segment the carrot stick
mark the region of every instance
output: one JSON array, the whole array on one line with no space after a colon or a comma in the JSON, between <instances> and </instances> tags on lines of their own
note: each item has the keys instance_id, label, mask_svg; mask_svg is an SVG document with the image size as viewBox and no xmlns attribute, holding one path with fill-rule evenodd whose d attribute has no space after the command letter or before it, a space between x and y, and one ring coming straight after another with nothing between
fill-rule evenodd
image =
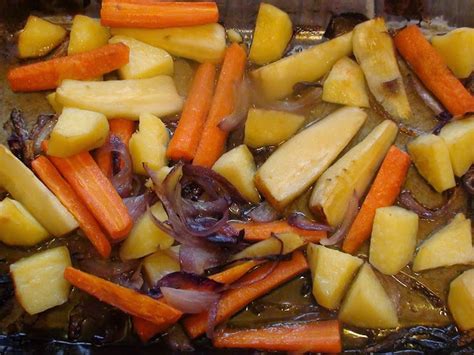
<instances>
[{"instance_id":1,"label":"carrot stick","mask_svg":"<svg viewBox=\"0 0 474 355\"><path fill-rule=\"evenodd\" d=\"M182 313L174 308L160 301L139 293L135 291L90 274L81 271L72 267L66 267L64 274L64 278L74 286L104 302L118 308L128 314L142 318L159 325L165 322L175 322L181 317Z\"/></svg>"},{"instance_id":2,"label":"carrot stick","mask_svg":"<svg viewBox=\"0 0 474 355\"><path fill-rule=\"evenodd\" d=\"M340 324L337 320L330 320L288 325L283 325L256 329L234 330L226 330L217 333L213 340L214 346L218 348L250 348L271 351L282 351L304 353L309 352L338 353L342 351Z\"/></svg>"},{"instance_id":3,"label":"carrot stick","mask_svg":"<svg viewBox=\"0 0 474 355\"><path fill-rule=\"evenodd\" d=\"M223 152L228 133L220 129L218 125L224 117L232 113L234 109L234 91L238 83L241 79L245 68L246 58L245 50L234 42L226 51L222 67L209 113L208 117L205 123L204 130L193 161L193 164L207 167L211 167Z\"/></svg>"},{"instance_id":4,"label":"carrot stick","mask_svg":"<svg viewBox=\"0 0 474 355\"><path fill-rule=\"evenodd\" d=\"M393 145L389 150L365 199L358 214L355 219L344 241L342 248L344 252L351 253L356 252L365 241L370 238L375 213L377 208L391 206L396 200L404 183L411 161L409 155Z\"/></svg>"},{"instance_id":5,"label":"carrot stick","mask_svg":"<svg viewBox=\"0 0 474 355\"><path fill-rule=\"evenodd\" d=\"M111 245L95 219L74 191L71 186L67 183L54 166L46 157L40 156L32 162L32 167L34 171L48 188L53 192L60 201L78 221L80 227L84 232L86 236L90 241L102 257L106 258L110 257Z\"/></svg>"},{"instance_id":6,"label":"carrot stick","mask_svg":"<svg viewBox=\"0 0 474 355\"><path fill-rule=\"evenodd\" d=\"M98 167L89 152L86 151L67 158L54 157L50 156L49 158L55 166L64 177L101 225L107 232L110 237L116 241L124 238L132 228L133 222L124 203L111 183ZM48 146L45 141L43 147Z\"/></svg>"},{"instance_id":7,"label":"carrot stick","mask_svg":"<svg viewBox=\"0 0 474 355\"><path fill-rule=\"evenodd\" d=\"M241 280L245 283L255 280L259 280L250 286L244 286L226 291L221 297L218 307L216 322L220 323L234 315L252 301L264 295L273 289L286 282L308 269L308 265L305 258L301 252L294 252L290 261L281 261L273 271L263 279L259 279L266 274L271 266L270 262L245 275ZM191 338L195 338L205 333L207 327L208 317L208 312L192 315L184 319L184 327Z\"/></svg>"},{"instance_id":8,"label":"carrot stick","mask_svg":"<svg viewBox=\"0 0 474 355\"><path fill-rule=\"evenodd\" d=\"M215 65L210 63L202 63L199 67L196 73L187 99L180 119L176 130L168 146L167 153L168 158L177 161L182 159L188 161L194 160L193 159L199 144L201 137L205 121L210 108L214 89L215 71Z\"/></svg>"},{"instance_id":9,"label":"carrot stick","mask_svg":"<svg viewBox=\"0 0 474 355\"><path fill-rule=\"evenodd\" d=\"M474 112L474 98L456 77L452 73L448 68L443 58L427 40L417 26L411 25L399 32L394 38L395 45L400 53L411 66L415 72L428 89L433 93L453 116L458 116L463 115L468 112Z\"/></svg>"},{"instance_id":10,"label":"carrot stick","mask_svg":"<svg viewBox=\"0 0 474 355\"><path fill-rule=\"evenodd\" d=\"M192 26L218 22L219 15L218 8L215 2L162 2L147 0L102 0L101 21L103 25L113 27L158 28Z\"/></svg>"},{"instance_id":11,"label":"carrot stick","mask_svg":"<svg viewBox=\"0 0 474 355\"><path fill-rule=\"evenodd\" d=\"M147 342L156 335L164 331L176 322L164 322L161 324L156 324L145 319L135 316L132 319L133 327L136 333L139 337L142 342L145 343Z\"/></svg>"},{"instance_id":12,"label":"carrot stick","mask_svg":"<svg viewBox=\"0 0 474 355\"><path fill-rule=\"evenodd\" d=\"M62 80L67 79L85 80L92 79L117 69L128 63L129 59L129 48L125 45L121 43L109 44L93 50L69 56L60 57L15 68L11 69L8 73L7 78L11 88L14 92L23 91L35 91L53 89L59 86Z\"/></svg>"},{"instance_id":13,"label":"carrot stick","mask_svg":"<svg viewBox=\"0 0 474 355\"><path fill-rule=\"evenodd\" d=\"M259 241L270 238L273 233L277 234L282 233L294 233L299 235L307 241L317 243L328 235L325 231L311 231L302 229L289 225L287 221L281 220L282 221L277 221L265 223L250 222L246 223L242 222L231 222L231 226L238 231L245 230L244 239L250 241Z\"/></svg>"},{"instance_id":14,"label":"carrot stick","mask_svg":"<svg viewBox=\"0 0 474 355\"><path fill-rule=\"evenodd\" d=\"M135 122L130 120L124 119L111 119L109 121L110 133L109 138L106 140L109 141L111 135L116 135L127 147L131 137L135 130ZM97 149L94 154L94 157L99 167L106 177L111 178L113 173L112 168L112 155L109 149L107 149L105 145Z\"/></svg>"}]
</instances>

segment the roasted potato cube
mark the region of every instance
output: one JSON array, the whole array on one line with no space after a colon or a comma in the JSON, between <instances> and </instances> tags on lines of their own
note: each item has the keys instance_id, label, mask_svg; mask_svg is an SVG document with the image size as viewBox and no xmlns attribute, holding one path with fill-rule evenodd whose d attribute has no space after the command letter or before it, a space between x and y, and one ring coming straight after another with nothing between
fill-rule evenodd
<instances>
[{"instance_id":1,"label":"roasted potato cube","mask_svg":"<svg viewBox=\"0 0 474 355\"><path fill-rule=\"evenodd\" d=\"M474 268L466 271L456 278L451 282L448 297L448 305L451 313L459 328L464 331L474 328Z\"/></svg>"},{"instance_id":2,"label":"roasted potato cube","mask_svg":"<svg viewBox=\"0 0 474 355\"><path fill-rule=\"evenodd\" d=\"M168 249L169 250L159 250L152 254L146 257L143 262L143 269L146 276L147 280L150 285L154 285L163 277L170 273L180 271L180 264L176 254L174 256L172 251Z\"/></svg>"},{"instance_id":3,"label":"roasted potato cube","mask_svg":"<svg viewBox=\"0 0 474 355\"><path fill-rule=\"evenodd\" d=\"M62 42L66 36L67 33L65 29L58 25L49 22L35 16L29 16L29 17L24 28L19 35L18 44L18 57L23 58L39 57L48 53Z\"/></svg>"},{"instance_id":4,"label":"roasted potato cube","mask_svg":"<svg viewBox=\"0 0 474 355\"><path fill-rule=\"evenodd\" d=\"M70 34L70 38L68 48L68 55L80 53L92 50L106 45L108 40L110 37L110 32L108 28L101 25L99 19L90 18L90 17L82 15L76 15L73 20Z\"/></svg>"}]
</instances>

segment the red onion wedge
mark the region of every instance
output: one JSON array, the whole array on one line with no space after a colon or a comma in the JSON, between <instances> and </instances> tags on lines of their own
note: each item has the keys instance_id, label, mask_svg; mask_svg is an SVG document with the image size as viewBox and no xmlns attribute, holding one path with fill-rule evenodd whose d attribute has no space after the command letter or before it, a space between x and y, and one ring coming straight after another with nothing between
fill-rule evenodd
<instances>
[{"instance_id":1,"label":"red onion wedge","mask_svg":"<svg viewBox=\"0 0 474 355\"><path fill-rule=\"evenodd\" d=\"M416 213L420 218L424 219L433 220L447 214L451 209L453 204L456 199L458 192L458 187L448 190L446 203L439 207L434 209L431 209L425 206L415 199L415 198L409 190L403 190L400 194L398 200L401 205L406 208Z\"/></svg>"},{"instance_id":2,"label":"red onion wedge","mask_svg":"<svg viewBox=\"0 0 474 355\"><path fill-rule=\"evenodd\" d=\"M248 215L253 221L262 223L266 223L274 221L280 218L281 214L266 201L263 201L256 207L251 210L248 214Z\"/></svg>"},{"instance_id":3,"label":"red onion wedge","mask_svg":"<svg viewBox=\"0 0 474 355\"><path fill-rule=\"evenodd\" d=\"M325 231L332 232L335 230L330 226L307 219L303 213L295 212L288 216L287 220L289 225L305 230L314 231Z\"/></svg>"},{"instance_id":4,"label":"red onion wedge","mask_svg":"<svg viewBox=\"0 0 474 355\"><path fill-rule=\"evenodd\" d=\"M229 132L234 130L245 121L250 105L250 83L248 78L244 76L240 83L234 88L234 101L235 103L233 112L229 115L225 116L218 125L220 129L226 132Z\"/></svg>"},{"instance_id":5,"label":"red onion wedge","mask_svg":"<svg viewBox=\"0 0 474 355\"><path fill-rule=\"evenodd\" d=\"M185 313L193 314L196 313L200 313L208 310L212 305L215 301L219 299L219 294L214 292L205 291L187 290L179 289L168 287L160 287L161 291L167 303L171 306Z\"/></svg>"}]
</instances>

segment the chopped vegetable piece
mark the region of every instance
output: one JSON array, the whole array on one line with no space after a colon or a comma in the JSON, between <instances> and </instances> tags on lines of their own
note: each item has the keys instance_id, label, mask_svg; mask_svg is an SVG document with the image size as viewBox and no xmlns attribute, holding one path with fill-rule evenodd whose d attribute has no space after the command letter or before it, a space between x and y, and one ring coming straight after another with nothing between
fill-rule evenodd
<instances>
[{"instance_id":1,"label":"chopped vegetable piece","mask_svg":"<svg viewBox=\"0 0 474 355\"><path fill-rule=\"evenodd\" d=\"M260 65L266 64L272 62L281 58L286 47L292 36L293 29L291 20L287 13L272 5L265 3L261 3L259 9L249 55L249 59L253 62Z\"/></svg>"},{"instance_id":2,"label":"chopped vegetable piece","mask_svg":"<svg viewBox=\"0 0 474 355\"><path fill-rule=\"evenodd\" d=\"M156 324L142 318L134 316L132 317L133 327L140 339L143 343L147 342L156 335L164 331L170 327L170 326L176 322L165 322L165 321L160 324Z\"/></svg>"},{"instance_id":3,"label":"chopped vegetable piece","mask_svg":"<svg viewBox=\"0 0 474 355\"><path fill-rule=\"evenodd\" d=\"M45 156L40 156L32 162L32 166L33 170L45 184L58 198L61 202L77 220L81 229L92 244L103 258L107 258L110 256L111 246L107 238L101 229L97 221L80 199L69 184L63 178L51 162Z\"/></svg>"},{"instance_id":4,"label":"chopped vegetable piece","mask_svg":"<svg viewBox=\"0 0 474 355\"><path fill-rule=\"evenodd\" d=\"M323 321L294 324L282 325L264 328L241 330L224 330L217 333L213 340L213 345L218 348L253 348L271 351L305 352L326 353L338 353L342 351L342 346L340 325L337 320L331 320L327 321Z\"/></svg>"},{"instance_id":5,"label":"chopped vegetable piece","mask_svg":"<svg viewBox=\"0 0 474 355\"><path fill-rule=\"evenodd\" d=\"M68 79L85 80L92 79L115 70L129 62L129 50L127 46L120 44L111 44L86 52L64 57L60 57L15 68L9 70L7 77L9 83L12 90L16 92L21 91L36 91L54 89L59 86L64 79Z\"/></svg>"},{"instance_id":6,"label":"chopped vegetable piece","mask_svg":"<svg viewBox=\"0 0 474 355\"><path fill-rule=\"evenodd\" d=\"M65 39L67 32L64 28L58 25L54 24L35 16L29 16L25 26L18 36L18 57L23 58L39 57L48 53Z\"/></svg>"},{"instance_id":7,"label":"chopped vegetable piece","mask_svg":"<svg viewBox=\"0 0 474 355\"><path fill-rule=\"evenodd\" d=\"M245 51L240 45L233 43L226 51L224 60L217 84L214 97L212 101L208 117L205 123L201 139L196 152L193 162L194 165L199 165L211 168L224 151L225 142L228 136L228 132L221 130L218 125L224 117L232 113L235 104L234 99L234 93L237 84L239 84L242 78L246 62L246 55Z\"/></svg>"},{"instance_id":8,"label":"chopped vegetable piece","mask_svg":"<svg viewBox=\"0 0 474 355\"><path fill-rule=\"evenodd\" d=\"M148 256L143 260L143 270L147 279L149 285L154 285L163 277L170 273L180 271L180 264L178 259L178 255L172 255L173 252L169 250L159 250Z\"/></svg>"},{"instance_id":9,"label":"chopped vegetable piece","mask_svg":"<svg viewBox=\"0 0 474 355\"><path fill-rule=\"evenodd\" d=\"M99 20L82 15L76 15L73 20L69 40L68 51L68 55L71 55L88 51L99 48L106 45L110 37L110 33L109 29L101 25Z\"/></svg>"},{"instance_id":10,"label":"chopped vegetable piece","mask_svg":"<svg viewBox=\"0 0 474 355\"><path fill-rule=\"evenodd\" d=\"M23 205L39 222L48 232L57 237L64 235L72 231L78 227L78 223L68 211L45 185L35 176L33 172L29 169L8 150L4 145L0 145L0 185L10 193L12 197Z\"/></svg>"},{"instance_id":11,"label":"chopped vegetable piece","mask_svg":"<svg viewBox=\"0 0 474 355\"><path fill-rule=\"evenodd\" d=\"M64 273L64 277L74 286L104 302L118 308L128 314L145 319L157 325L165 323L174 323L181 317L182 313L163 302L137 292L131 289L126 288L90 274L81 271L72 267L67 267Z\"/></svg>"},{"instance_id":12,"label":"chopped vegetable piece","mask_svg":"<svg viewBox=\"0 0 474 355\"><path fill-rule=\"evenodd\" d=\"M231 267L219 273L215 274L209 276L209 278L215 281L225 284L231 284L238 280L246 274L252 269L256 266L263 262L260 261L250 260Z\"/></svg>"},{"instance_id":13,"label":"chopped vegetable piece","mask_svg":"<svg viewBox=\"0 0 474 355\"><path fill-rule=\"evenodd\" d=\"M456 77L451 73L442 57L430 44L423 35L419 28L413 24L398 32L394 38L395 44L398 50L428 89L435 95L451 114L455 116L461 116L468 112L474 112L474 98Z\"/></svg>"},{"instance_id":14,"label":"chopped vegetable piece","mask_svg":"<svg viewBox=\"0 0 474 355\"><path fill-rule=\"evenodd\" d=\"M46 96L48 102L53 109L56 114L60 115L63 109L63 106L57 102L56 97L56 92L52 92Z\"/></svg>"},{"instance_id":15,"label":"chopped vegetable piece","mask_svg":"<svg viewBox=\"0 0 474 355\"><path fill-rule=\"evenodd\" d=\"M258 280L249 287L244 285L244 286L226 291L221 297L218 307L216 322L220 323L235 314L252 301L262 296L267 293L272 289L300 274L307 270L308 266L302 252L295 252L292 256L291 260L280 262L269 275L262 279L260 278L267 273L272 266L270 262L247 274L241 279L243 283ZM188 316L184 321L184 327L191 338L195 338L205 333L207 327L208 317L208 312Z\"/></svg>"},{"instance_id":16,"label":"chopped vegetable piece","mask_svg":"<svg viewBox=\"0 0 474 355\"><path fill-rule=\"evenodd\" d=\"M474 269L471 269L464 272L451 282L448 297L448 302L449 308L459 328L465 331L474 328Z\"/></svg>"},{"instance_id":17,"label":"chopped vegetable piece","mask_svg":"<svg viewBox=\"0 0 474 355\"><path fill-rule=\"evenodd\" d=\"M395 202L405 181L406 176L411 162L409 155L399 149L395 146L392 146L385 157L368 193L343 243L342 250L351 254L355 253L366 240L370 238L373 222L377 208L390 206Z\"/></svg>"},{"instance_id":18,"label":"chopped vegetable piece","mask_svg":"<svg viewBox=\"0 0 474 355\"><path fill-rule=\"evenodd\" d=\"M31 315L36 314L65 303L68 299L71 287L69 283L64 277L64 270L71 265L71 260L67 247L63 246L39 252L24 258L10 265L10 271L14 281L16 298L23 308Z\"/></svg>"},{"instance_id":19,"label":"chopped vegetable piece","mask_svg":"<svg viewBox=\"0 0 474 355\"><path fill-rule=\"evenodd\" d=\"M131 1L115 0L103 0L101 10L101 22L105 25L112 27L153 28L161 28L202 25L207 24L218 22L219 14L217 4L213 2L156 2L145 0L135 0Z\"/></svg>"},{"instance_id":20,"label":"chopped vegetable piece","mask_svg":"<svg viewBox=\"0 0 474 355\"><path fill-rule=\"evenodd\" d=\"M221 62L224 56L226 46L225 29L219 24L209 24L200 26L160 29L142 29L112 28L112 34L128 36L165 50L174 56L195 60L201 63L208 62L217 63Z\"/></svg>"},{"instance_id":21,"label":"chopped vegetable piece","mask_svg":"<svg viewBox=\"0 0 474 355\"><path fill-rule=\"evenodd\" d=\"M290 56L284 58L255 70L251 74L257 85L262 91L265 97L269 100L281 99L289 95L293 92L293 87L296 83L304 81L315 81L319 79L330 70L334 63L342 57L350 55L352 51L352 31L334 39L317 45Z\"/></svg>"},{"instance_id":22,"label":"chopped vegetable piece","mask_svg":"<svg viewBox=\"0 0 474 355\"><path fill-rule=\"evenodd\" d=\"M398 131L397 125L393 121L385 120L373 129L364 139L350 150L334 164L320 177L313 190L309 204L312 211L326 221L332 226L339 226L343 221L349 202L355 193L358 198L364 195L379 167L383 159L397 135Z\"/></svg>"},{"instance_id":23,"label":"chopped vegetable piece","mask_svg":"<svg viewBox=\"0 0 474 355\"><path fill-rule=\"evenodd\" d=\"M273 206L280 210L285 207L314 183L336 158L355 135L367 118L367 114L361 109L354 107L344 107L336 111L297 134L278 148L257 171L255 182L258 189Z\"/></svg>"},{"instance_id":24,"label":"chopped vegetable piece","mask_svg":"<svg viewBox=\"0 0 474 355\"><path fill-rule=\"evenodd\" d=\"M214 89L214 83L216 72L215 65L210 63L204 63L199 66L196 72L177 127L167 149L167 157L176 161L181 160L192 161L196 153L208 113L211 105Z\"/></svg>"}]
</instances>

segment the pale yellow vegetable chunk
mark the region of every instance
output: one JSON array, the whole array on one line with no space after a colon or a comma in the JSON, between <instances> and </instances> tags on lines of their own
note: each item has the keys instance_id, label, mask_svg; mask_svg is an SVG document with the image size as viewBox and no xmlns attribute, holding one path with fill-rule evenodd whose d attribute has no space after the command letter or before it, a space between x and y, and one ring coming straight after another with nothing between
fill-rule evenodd
<instances>
[{"instance_id":1,"label":"pale yellow vegetable chunk","mask_svg":"<svg viewBox=\"0 0 474 355\"><path fill-rule=\"evenodd\" d=\"M377 269L384 274L391 275L396 274L412 260L416 246L418 226L418 215L412 212L396 206L378 208L375 215L370 242L370 255L369 262Z\"/></svg>"},{"instance_id":2,"label":"pale yellow vegetable chunk","mask_svg":"<svg viewBox=\"0 0 474 355\"><path fill-rule=\"evenodd\" d=\"M465 217L462 213L458 213L450 223L439 230L421 244L414 259L413 266L413 270L417 272L433 268L449 266L460 264L467 264L474 263L474 251L472 243L471 221Z\"/></svg>"},{"instance_id":3,"label":"pale yellow vegetable chunk","mask_svg":"<svg viewBox=\"0 0 474 355\"><path fill-rule=\"evenodd\" d=\"M17 246L32 246L48 238L49 234L47 230L18 202L9 198L5 198L0 203L0 241L8 245Z\"/></svg>"},{"instance_id":4,"label":"pale yellow vegetable chunk","mask_svg":"<svg viewBox=\"0 0 474 355\"><path fill-rule=\"evenodd\" d=\"M449 309L458 327L464 331L474 328L474 268L466 271L456 278L451 282L448 297L448 303Z\"/></svg>"},{"instance_id":5,"label":"pale yellow vegetable chunk","mask_svg":"<svg viewBox=\"0 0 474 355\"><path fill-rule=\"evenodd\" d=\"M154 285L162 278L168 274L175 272L180 271L180 264L178 259L178 255L173 253L170 249L166 250L159 250L152 254L146 257L143 262L143 269L148 282L150 285Z\"/></svg>"},{"instance_id":6,"label":"pale yellow vegetable chunk","mask_svg":"<svg viewBox=\"0 0 474 355\"><path fill-rule=\"evenodd\" d=\"M188 60L182 59L178 59L174 61L174 70L173 79L175 83L177 91L180 96L187 97L188 93L191 86L194 75L194 70Z\"/></svg>"},{"instance_id":7,"label":"pale yellow vegetable chunk","mask_svg":"<svg viewBox=\"0 0 474 355\"><path fill-rule=\"evenodd\" d=\"M61 114L62 110L63 110L63 106L57 102L56 97L56 92L52 92L46 96L46 98L48 102L53 109L56 114Z\"/></svg>"},{"instance_id":8,"label":"pale yellow vegetable chunk","mask_svg":"<svg viewBox=\"0 0 474 355\"><path fill-rule=\"evenodd\" d=\"M297 83L303 81L316 81L326 74L339 59L352 53L352 31L334 39L314 46L303 51L281 59L273 63L264 66L251 72L251 76L257 85L268 100L274 100L281 99L289 95L293 92L293 86Z\"/></svg>"},{"instance_id":9,"label":"pale yellow vegetable chunk","mask_svg":"<svg viewBox=\"0 0 474 355\"><path fill-rule=\"evenodd\" d=\"M255 182L258 189L275 208L282 209L314 183L336 158L358 131L365 121L367 116L363 110L353 107L345 107L336 111L297 134L279 147L257 171Z\"/></svg>"},{"instance_id":10,"label":"pale yellow vegetable chunk","mask_svg":"<svg viewBox=\"0 0 474 355\"><path fill-rule=\"evenodd\" d=\"M347 57L343 57L335 63L323 85L323 92L322 99L325 101L350 106L369 107L369 99L366 87L365 78L361 69L357 63Z\"/></svg>"},{"instance_id":11,"label":"pale yellow vegetable chunk","mask_svg":"<svg viewBox=\"0 0 474 355\"><path fill-rule=\"evenodd\" d=\"M150 211L145 212L135 224L126 240L123 243L120 249L120 256L122 260L137 259L155 252L161 249L168 249L174 243L174 239L169 235L156 226L150 214L151 213L161 222L166 221L168 217L161 203L159 202L150 207Z\"/></svg>"},{"instance_id":12,"label":"pale yellow vegetable chunk","mask_svg":"<svg viewBox=\"0 0 474 355\"><path fill-rule=\"evenodd\" d=\"M67 32L63 27L34 16L29 16L24 28L20 33L18 40L18 56L21 58L29 58L42 56L48 53L62 42L66 36Z\"/></svg>"},{"instance_id":13,"label":"pale yellow vegetable chunk","mask_svg":"<svg viewBox=\"0 0 474 355\"><path fill-rule=\"evenodd\" d=\"M181 27L158 29L113 28L111 31L113 35L122 35L134 38L141 41L156 47L161 48L174 56L190 59L200 62L204 62L208 61L218 63L223 59L226 46L226 34L224 28L219 24L216 23L197 26Z\"/></svg>"},{"instance_id":14,"label":"pale yellow vegetable chunk","mask_svg":"<svg viewBox=\"0 0 474 355\"><path fill-rule=\"evenodd\" d=\"M425 178L436 191L442 192L455 186L456 185L448 147L442 138L433 134L427 134L418 137L407 145L408 152L419 173Z\"/></svg>"},{"instance_id":15,"label":"pale yellow vegetable chunk","mask_svg":"<svg viewBox=\"0 0 474 355\"><path fill-rule=\"evenodd\" d=\"M253 203L257 203L260 201L260 197L254 183L254 178L256 171L255 162L253 156L245 144L243 144L223 154L216 162L213 166L212 169L227 179L241 194L244 198Z\"/></svg>"},{"instance_id":16,"label":"pale yellow vegetable chunk","mask_svg":"<svg viewBox=\"0 0 474 355\"><path fill-rule=\"evenodd\" d=\"M90 18L90 17L82 15L76 15L73 20L70 35L68 50L68 55L80 53L92 50L106 45L108 40L110 37L110 32L108 28L101 25L99 19Z\"/></svg>"},{"instance_id":17,"label":"pale yellow vegetable chunk","mask_svg":"<svg viewBox=\"0 0 474 355\"><path fill-rule=\"evenodd\" d=\"M227 29L226 31L227 37L231 43L241 43L243 40L241 34L237 31L233 29Z\"/></svg>"},{"instance_id":18,"label":"pale yellow vegetable chunk","mask_svg":"<svg viewBox=\"0 0 474 355\"><path fill-rule=\"evenodd\" d=\"M69 283L64 277L64 271L66 267L71 266L71 261L67 247L63 246L40 252L24 258L10 265L10 270L15 287L16 298L23 308L31 315L39 313L67 302L71 287Z\"/></svg>"},{"instance_id":19,"label":"pale yellow vegetable chunk","mask_svg":"<svg viewBox=\"0 0 474 355\"><path fill-rule=\"evenodd\" d=\"M171 77L162 75L146 79L116 80L110 80L101 82L91 81L64 80L56 92L56 101L64 106L78 108L102 113L109 118L114 118L119 117L137 120L141 113L150 113L159 116L163 116L173 114L178 112L182 109L183 103L183 98L178 95L173 79Z\"/></svg>"},{"instance_id":20,"label":"pale yellow vegetable chunk","mask_svg":"<svg viewBox=\"0 0 474 355\"><path fill-rule=\"evenodd\" d=\"M261 3L259 9L249 55L249 59L253 62L260 65L266 64L272 62L281 58L292 36L292 23L288 14L273 5L265 3Z\"/></svg>"},{"instance_id":21,"label":"pale yellow vegetable chunk","mask_svg":"<svg viewBox=\"0 0 474 355\"><path fill-rule=\"evenodd\" d=\"M167 129L163 122L156 116L149 114L141 114L139 122L139 130L133 134L129 142L129 148L132 159L134 172L143 175L148 175L143 165L145 162L152 170L157 171L168 164L166 153L167 145L169 141L169 134Z\"/></svg>"},{"instance_id":22,"label":"pale yellow vegetable chunk","mask_svg":"<svg viewBox=\"0 0 474 355\"><path fill-rule=\"evenodd\" d=\"M390 120L385 120L373 129L363 140L350 150L327 170L318 180L313 190L310 200L309 205L312 211L319 216L324 219L332 226L339 226L344 218L349 202L354 194L359 198L364 195L385 155L397 136L398 129L396 124ZM341 129L333 133L341 135Z\"/></svg>"},{"instance_id":23,"label":"pale yellow vegetable chunk","mask_svg":"<svg viewBox=\"0 0 474 355\"><path fill-rule=\"evenodd\" d=\"M245 128L244 143L250 147L255 148L272 145L277 145L293 136L304 123L305 117L301 115L282 111L259 109L251 108L248 112Z\"/></svg>"},{"instance_id":24,"label":"pale yellow vegetable chunk","mask_svg":"<svg viewBox=\"0 0 474 355\"><path fill-rule=\"evenodd\" d=\"M0 144L0 186L9 192L13 198L22 204L39 222L46 230L54 236L59 237L72 231L78 227L78 223L74 218L49 189L35 176L33 172L12 154L5 146Z\"/></svg>"},{"instance_id":25,"label":"pale yellow vegetable chunk","mask_svg":"<svg viewBox=\"0 0 474 355\"><path fill-rule=\"evenodd\" d=\"M339 318L342 322L362 328L396 328L398 324L397 310L384 289L374 272L368 264L364 264L361 268L350 288L342 304L339 314Z\"/></svg>"},{"instance_id":26,"label":"pale yellow vegetable chunk","mask_svg":"<svg viewBox=\"0 0 474 355\"><path fill-rule=\"evenodd\" d=\"M48 147L48 155L59 157L68 157L84 151L88 151L99 147L103 145L109 133L109 125L106 116L100 113L84 110L72 108L64 108L50 136Z\"/></svg>"},{"instance_id":27,"label":"pale yellow vegetable chunk","mask_svg":"<svg viewBox=\"0 0 474 355\"><path fill-rule=\"evenodd\" d=\"M454 120L442 128L439 135L444 141L448 147L450 159L454 174L459 177L463 176L474 162L474 116L472 116L459 120Z\"/></svg>"},{"instance_id":28,"label":"pale yellow vegetable chunk","mask_svg":"<svg viewBox=\"0 0 474 355\"><path fill-rule=\"evenodd\" d=\"M308 245L307 252L308 260L311 270L313 286L312 291L317 303L322 306L329 309L337 309L352 279L363 262L360 258L344 253L340 251L311 243Z\"/></svg>"},{"instance_id":29,"label":"pale yellow vegetable chunk","mask_svg":"<svg viewBox=\"0 0 474 355\"><path fill-rule=\"evenodd\" d=\"M451 71L459 78L466 78L474 71L474 28L468 28L464 27L455 29L444 35L434 36L430 39L432 44L438 52L444 59Z\"/></svg>"},{"instance_id":30,"label":"pale yellow vegetable chunk","mask_svg":"<svg viewBox=\"0 0 474 355\"><path fill-rule=\"evenodd\" d=\"M114 36L109 41L109 43L122 43L128 46L130 50L129 59L128 63L119 69L119 74L122 79L140 79L153 77L159 75L173 75L173 58L164 50L147 44L130 37L122 36Z\"/></svg>"}]
</instances>

